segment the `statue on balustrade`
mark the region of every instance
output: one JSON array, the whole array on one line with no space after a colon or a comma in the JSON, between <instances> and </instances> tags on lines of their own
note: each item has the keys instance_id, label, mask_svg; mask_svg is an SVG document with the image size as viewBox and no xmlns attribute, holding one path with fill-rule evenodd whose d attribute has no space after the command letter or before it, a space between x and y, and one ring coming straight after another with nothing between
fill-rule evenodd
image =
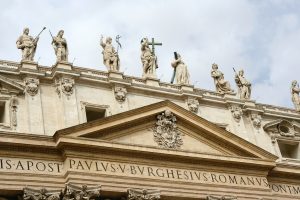
<instances>
[{"instance_id":1,"label":"statue on balustrade","mask_svg":"<svg viewBox=\"0 0 300 200\"><path fill-rule=\"evenodd\" d=\"M175 77L175 79L177 84L184 84L188 85L189 83L189 79L190 77L187 66L183 61L182 58L179 53L174 52L175 58L175 59L171 64L171 65L174 69L174 74L172 78L171 83L173 83Z\"/></svg>"},{"instance_id":2,"label":"statue on balustrade","mask_svg":"<svg viewBox=\"0 0 300 200\"><path fill-rule=\"evenodd\" d=\"M67 42L65 38L63 38L64 32L63 30L60 30L57 35L58 36L53 37L51 34L52 38L52 43L51 43L53 47L57 58L57 62L62 62L60 61L67 62L68 62L68 47Z\"/></svg>"},{"instance_id":3,"label":"statue on balustrade","mask_svg":"<svg viewBox=\"0 0 300 200\"><path fill-rule=\"evenodd\" d=\"M300 90L299 85L295 79L294 81L292 81L291 87L291 91L292 101L296 110L299 111L300 111L300 101L299 94Z\"/></svg>"},{"instance_id":4,"label":"statue on balustrade","mask_svg":"<svg viewBox=\"0 0 300 200\"><path fill-rule=\"evenodd\" d=\"M102 53L103 55L103 62L106 67L107 67L108 71L119 71L120 65L120 61L118 53L118 51L116 51L112 44L112 39L111 37L107 37L104 43L103 40L103 36L101 36L100 43L103 49Z\"/></svg>"},{"instance_id":5,"label":"statue on balustrade","mask_svg":"<svg viewBox=\"0 0 300 200\"><path fill-rule=\"evenodd\" d=\"M233 94L234 92L231 88L230 83L228 81L224 80L224 74L218 69L218 65L214 63L212 66L211 75L214 80L215 88L216 86L216 91L221 94Z\"/></svg>"},{"instance_id":6,"label":"statue on balustrade","mask_svg":"<svg viewBox=\"0 0 300 200\"><path fill-rule=\"evenodd\" d=\"M149 77L154 78L156 78L156 68L158 68L157 62L157 58L153 51L152 52L149 46L149 42L147 38L143 38L141 41L141 59L143 67L143 78Z\"/></svg>"},{"instance_id":7,"label":"statue on balustrade","mask_svg":"<svg viewBox=\"0 0 300 200\"><path fill-rule=\"evenodd\" d=\"M37 46L38 40L39 40L39 36L38 36L34 38L33 37L29 35L29 28L24 28L23 33L18 39L16 43L18 49L21 49L22 53L22 61L33 61Z\"/></svg>"},{"instance_id":8,"label":"statue on balustrade","mask_svg":"<svg viewBox=\"0 0 300 200\"><path fill-rule=\"evenodd\" d=\"M251 83L247 81L245 77L244 76L244 70L240 70L239 72L235 74L235 81L237 85L239 90L238 91L238 92L240 99L250 99L251 93Z\"/></svg>"}]
</instances>

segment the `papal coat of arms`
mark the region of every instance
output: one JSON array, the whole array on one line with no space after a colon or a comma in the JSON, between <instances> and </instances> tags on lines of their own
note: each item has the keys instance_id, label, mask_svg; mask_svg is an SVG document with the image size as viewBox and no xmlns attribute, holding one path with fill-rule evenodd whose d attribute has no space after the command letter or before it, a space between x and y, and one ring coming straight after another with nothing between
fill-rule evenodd
<instances>
[{"instance_id":1,"label":"papal coat of arms","mask_svg":"<svg viewBox=\"0 0 300 200\"><path fill-rule=\"evenodd\" d=\"M176 123L176 117L171 111L167 110L161 114L157 116L157 121L153 130L154 132L154 138L155 142L157 142L159 146L164 148L179 149L182 144L183 144L182 135L179 131L177 126Z\"/></svg>"}]
</instances>

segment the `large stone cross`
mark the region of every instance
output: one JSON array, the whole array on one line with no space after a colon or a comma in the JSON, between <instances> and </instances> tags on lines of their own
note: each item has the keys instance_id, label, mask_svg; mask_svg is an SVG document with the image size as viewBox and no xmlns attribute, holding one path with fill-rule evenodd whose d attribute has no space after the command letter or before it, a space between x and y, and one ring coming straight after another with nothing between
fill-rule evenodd
<instances>
[{"instance_id":1,"label":"large stone cross","mask_svg":"<svg viewBox=\"0 0 300 200\"><path fill-rule=\"evenodd\" d=\"M162 43L158 43L154 41L154 38L152 38L151 42L147 42L149 43L147 44L152 46L152 54L155 55L155 45L160 46L162 46Z\"/></svg>"}]
</instances>

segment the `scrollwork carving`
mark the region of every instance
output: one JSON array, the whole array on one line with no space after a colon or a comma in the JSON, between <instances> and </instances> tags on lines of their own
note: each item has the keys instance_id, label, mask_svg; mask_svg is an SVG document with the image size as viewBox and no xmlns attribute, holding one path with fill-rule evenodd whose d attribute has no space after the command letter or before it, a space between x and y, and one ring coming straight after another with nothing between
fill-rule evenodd
<instances>
[{"instance_id":1,"label":"scrollwork carving","mask_svg":"<svg viewBox=\"0 0 300 200\"><path fill-rule=\"evenodd\" d=\"M157 116L157 121L153 130L154 134L154 141L157 142L160 147L167 148L176 149L180 148L183 143L182 137L182 134L180 133L176 124L176 117L171 111L167 110L161 114Z\"/></svg>"},{"instance_id":2,"label":"scrollwork carving","mask_svg":"<svg viewBox=\"0 0 300 200\"><path fill-rule=\"evenodd\" d=\"M189 98L187 102L189 110L194 113L198 113L199 107L199 101L195 98L190 98L190 100Z\"/></svg>"},{"instance_id":3,"label":"scrollwork carving","mask_svg":"<svg viewBox=\"0 0 300 200\"><path fill-rule=\"evenodd\" d=\"M261 127L261 122L262 120L261 115L256 114L252 114L251 117L252 123L255 128L258 129Z\"/></svg>"},{"instance_id":4,"label":"scrollwork carving","mask_svg":"<svg viewBox=\"0 0 300 200\"><path fill-rule=\"evenodd\" d=\"M34 96L38 93L39 85L39 79L33 78L26 78L25 81L25 92L32 96Z\"/></svg>"},{"instance_id":5,"label":"scrollwork carving","mask_svg":"<svg viewBox=\"0 0 300 200\"><path fill-rule=\"evenodd\" d=\"M119 102L124 102L126 99L127 92L126 88L122 87L118 87L118 86L114 88L114 92L116 100Z\"/></svg>"},{"instance_id":6,"label":"scrollwork carving","mask_svg":"<svg viewBox=\"0 0 300 200\"><path fill-rule=\"evenodd\" d=\"M230 106L230 109L233 117L236 122L240 122L243 112L241 107L236 105L232 105L234 106Z\"/></svg>"},{"instance_id":7,"label":"scrollwork carving","mask_svg":"<svg viewBox=\"0 0 300 200\"><path fill-rule=\"evenodd\" d=\"M56 82L56 92L57 92L60 97L62 92L63 93L68 97L72 95L73 93L74 80L70 78L60 78L62 79L57 79Z\"/></svg>"},{"instance_id":8,"label":"scrollwork carving","mask_svg":"<svg viewBox=\"0 0 300 200\"><path fill-rule=\"evenodd\" d=\"M159 190L155 190L139 189L128 189L127 194L128 192L127 200L159 200L160 198L160 192Z\"/></svg>"}]
</instances>

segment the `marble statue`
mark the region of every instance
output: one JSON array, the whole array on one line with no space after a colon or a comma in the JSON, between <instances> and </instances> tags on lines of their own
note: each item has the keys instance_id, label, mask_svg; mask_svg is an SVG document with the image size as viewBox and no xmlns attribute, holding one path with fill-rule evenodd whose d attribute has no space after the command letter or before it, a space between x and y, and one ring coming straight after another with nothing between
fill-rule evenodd
<instances>
[{"instance_id":1,"label":"marble statue","mask_svg":"<svg viewBox=\"0 0 300 200\"><path fill-rule=\"evenodd\" d=\"M299 95L300 89L298 84L296 80L294 80L293 82L292 80L291 89L292 101L294 104L295 109L298 111L300 111L300 100Z\"/></svg>"},{"instance_id":2,"label":"marble statue","mask_svg":"<svg viewBox=\"0 0 300 200\"><path fill-rule=\"evenodd\" d=\"M22 61L33 61L37 46L37 43L39 39L39 37L33 38L33 37L29 35L29 28L24 28L23 33L18 39L16 43L18 49L21 49L22 53Z\"/></svg>"},{"instance_id":3,"label":"marble statue","mask_svg":"<svg viewBox=\"0 0 300 200\"><path fill-rule=\"evenodd\" d=\"M68 49L67 42L65 38L63 38L64 31L62 30L60 30L57 35L56 37L53 37L52 44L53 48L54 48L57 59L57 62L62 62L60 61L67 62L68 62Z\"/></svg>"},{"instance_id":4,"label":"marble statue","mask_svg":"<svg viewBox=\"0 0 300 200\"><path fill-rule=\"evenodd\" d=\"M112 45L112 39L111 37L107 37L104 43L103 40L103 36L101 36L100 43L103 49L102 53L103 55L103 62L106 67L107 67L108 71L112 70L113 71L119 71L120 63L120 62L119 58L118 53Z\"/></svg>"},{"instance_id":5,"label":"marble statue","mask_svg":"<svg viewBox=\"0 0 300 200\"><path fill-rule=\"evenodd\" d=\"M152 77L152 78L156 78L156 68L158 68L157 62L157 58L151 49L150 49L148 40L147 38L143 38L141 41L141 59L143 66L143 78Z\"/></svg>"},{"instance_id":6,"label":"marble statue","mask_svg":"<svg viewBox=\"0 0 300 200\"><path fill-rule=\"evenodd\" d=\"M238 94L239 92L240 99L250 99L251 93L251 83L247 81L245 77L244 76L244 70L240 70L236 75L235 73L235 81L239 89L238 90Z\"/></svg>"},{"instance_id":7,"label":"marble statue","mask_svg":"<svg viewBox=\"0 0 300 200\"><path fill-rule=\"evenodd\" d=\"M187 66L182 60L181 56L178 53L175 59L171 64L171 65L174 69L175 73L175 79L177 84L189 84L189 78L190 76L188 71Z\"/></svg>"},{"instance_id":8,"label":"marble statue","mask_svg":"<svg viewBox=\"0 0 300 200\"><path fill-rule=\"evenodd\" d=\"M212 66L211 75L214 80L215 85L216 89L217 92L221 94L233 94L234 92L231 88L230 83L228 81L224 80L224 74L220 71L218 69L218 65L214 63Z\"/></svg>"}]
</instances>

